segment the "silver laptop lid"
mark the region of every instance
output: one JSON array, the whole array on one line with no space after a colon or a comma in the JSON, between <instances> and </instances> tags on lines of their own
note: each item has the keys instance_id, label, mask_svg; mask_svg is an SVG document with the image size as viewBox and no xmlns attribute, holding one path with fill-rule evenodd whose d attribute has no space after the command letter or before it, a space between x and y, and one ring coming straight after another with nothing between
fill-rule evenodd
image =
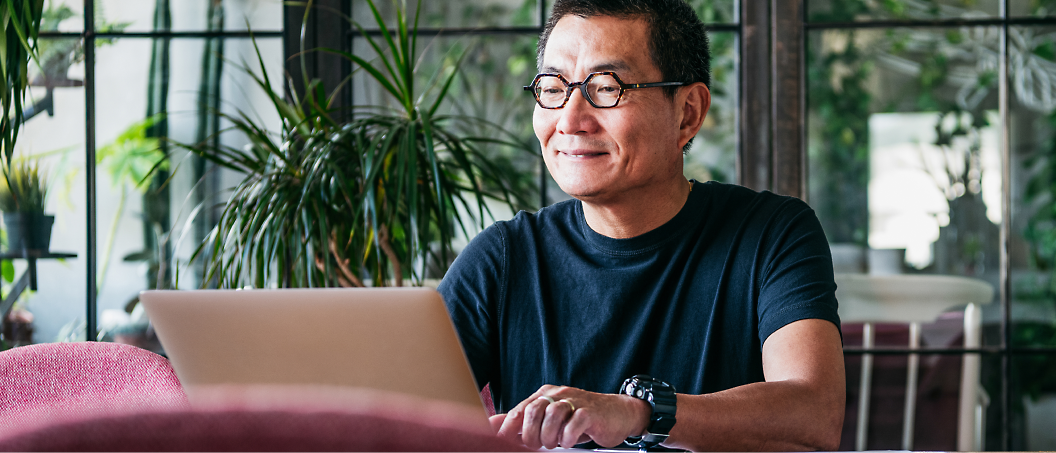
<instances>
[{"instance_id":1,"label":"silver laptop lid","mask_svg":"<svg viewBox=\"0 0 1056 453\"><path fill-rule=\"evenodd\" d=\"M440 295L431 288L357 288L344 289L143 291L141 300L182 384L193 401L196 387L225 384L300 384L363 387L461 403L483 409L475 381Z\"/></svg>"}]
</instances>

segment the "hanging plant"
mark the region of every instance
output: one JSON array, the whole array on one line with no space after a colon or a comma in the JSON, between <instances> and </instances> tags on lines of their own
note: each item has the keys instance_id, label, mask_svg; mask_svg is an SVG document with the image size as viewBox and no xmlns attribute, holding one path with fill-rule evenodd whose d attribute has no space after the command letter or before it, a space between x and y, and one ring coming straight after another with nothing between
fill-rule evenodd
<instances>
[{"instance_id":1,"label":"hanging plant","mask_svg":"<svg viewBox=\"0 0 1056 453\"><path fill-rule=\"evenodd\" d=\"M23 108L26 91L29 85L29 62L36 59L38 38L43 10L43 0L0 0L0 50L0 84L0 105L4 111L0 118L0 146L4 167L10 169L14 147L23 119Z\"/></svg>"}]
</instances>

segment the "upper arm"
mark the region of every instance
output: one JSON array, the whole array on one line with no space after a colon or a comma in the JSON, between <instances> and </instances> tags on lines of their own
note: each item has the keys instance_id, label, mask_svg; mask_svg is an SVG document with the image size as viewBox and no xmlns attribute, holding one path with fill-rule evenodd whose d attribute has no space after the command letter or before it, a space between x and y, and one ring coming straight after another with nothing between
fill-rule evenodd
<instances>
[{"instance_id":1,"label":"upper arm","mask_svg":"<svg viewBox=\"0 0 1056 453\"><path fill-rule=\"evenodd\" d=\"M504 296L506 254L504 237L498 227L494 225L477 236L458 256L444 277L438 289L443 298L479 386L483 386L493 381L497 371L496 349L496 307ZM498 387L497 383L492 386L493 390Z\"/></svg>"},{"instance_id":2,"label":"upper arm","mask_svg":"<svg viewBox=\"0 0 1056 453\"><path fill-rule=\"evenodd\" d=\"M829 321L830 327L834 327L839 338L839 320L831 256L828 243L821 226L812 210L799 200L786 200L774 216L762 248L765 257L763 274L759 282L758 310L759 324L759 339L762 344L779 330L799 320L814 319Z\"/></svg>"},{"instance_id":3,"label":"upper arm","mask_svg":"<svg viewBox=\"0 0 1056 453\"><path fill-rule=\"evenodd\" d=\"M818 319L803 319L789 324L781 328L768 337L762 348L762 358L765 381L776 381L793 379L830 380L838 378L842 387L844 376L844 362L841 338L836 326L829 321Z\"/></svg>"},{"instance_id":4,"label":"upper arm","mask_svg":"<svg viewBox=\"0 0 1056 453\"><path fill-rule=\"evenodd\" d=\"M846 386L842 343L839 331L832 322L820 319L803 319L789 324L779 329L769 336L762 347L762 358L764 375L766 382L781 381L794 381L811 388L814 394L820 398L817 402L827 408L838 410L841 424L846 395Z\"/></svg>"}]
</instances>

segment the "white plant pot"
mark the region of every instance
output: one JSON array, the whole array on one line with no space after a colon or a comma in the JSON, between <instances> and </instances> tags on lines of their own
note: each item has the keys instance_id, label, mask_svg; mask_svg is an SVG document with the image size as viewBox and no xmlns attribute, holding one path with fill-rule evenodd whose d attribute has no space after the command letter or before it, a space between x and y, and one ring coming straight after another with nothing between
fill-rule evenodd
<instances>
[{"instance_id":1,"label":"white plant pot","mask_svg":"<svg viewBox=\"0 0 1056 453\"><path fill-rule=\"evenodd\" d=\"M1056 417L1056 394L1042 394L1036 402L1029 397L1024 397L1026 432L1026 449L1033 451L1056 451L1056 432L1053 428Z\"/></svg>"}]
</instances>

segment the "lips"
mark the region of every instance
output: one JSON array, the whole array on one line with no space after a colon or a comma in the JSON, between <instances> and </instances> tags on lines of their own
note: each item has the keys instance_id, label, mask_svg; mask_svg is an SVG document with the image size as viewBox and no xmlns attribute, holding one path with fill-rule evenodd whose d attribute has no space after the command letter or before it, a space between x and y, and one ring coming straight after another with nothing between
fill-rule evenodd
<instances>
[{"instance_id":1,"label":"lips","mask_svg":"<svg viewBox=\"0 0 1056 453\"><path fill-rule=\"evenodd\" d=\"M570 150L566 151L559 151L559 153L563 154L568 157L573 158L585 158L596 157L609 154L608 152L601 151L579 150Z\"/></svg>"}]
</instances>

